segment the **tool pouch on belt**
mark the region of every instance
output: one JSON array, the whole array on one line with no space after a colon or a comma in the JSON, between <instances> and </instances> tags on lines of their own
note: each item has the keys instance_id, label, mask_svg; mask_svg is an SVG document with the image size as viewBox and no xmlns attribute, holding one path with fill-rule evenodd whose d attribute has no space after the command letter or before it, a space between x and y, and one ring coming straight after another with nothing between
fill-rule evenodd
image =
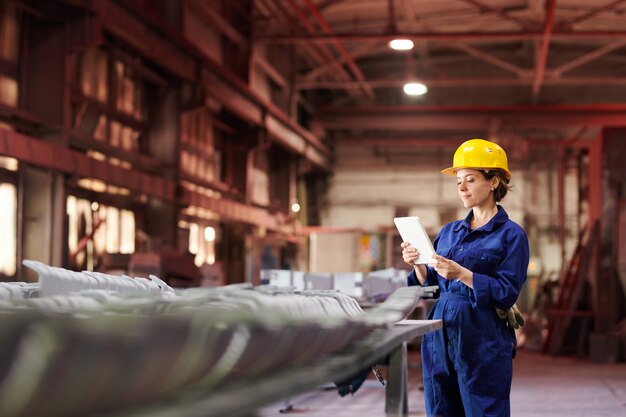
<instances>
[{"instance_id":1,"label":"tool pouch on belt","mask_svg":"<svg viewBox=\"0 0 626 417\"><path fill-rule=\"evenodd\" d=\"M511 308L507 309L501 309L496 307L496 311L499 317L500 318L507 321L507 325L512 328L516 329L520 328L525 325L525 320L515 304Z\"/></svg>"}]
</instances>

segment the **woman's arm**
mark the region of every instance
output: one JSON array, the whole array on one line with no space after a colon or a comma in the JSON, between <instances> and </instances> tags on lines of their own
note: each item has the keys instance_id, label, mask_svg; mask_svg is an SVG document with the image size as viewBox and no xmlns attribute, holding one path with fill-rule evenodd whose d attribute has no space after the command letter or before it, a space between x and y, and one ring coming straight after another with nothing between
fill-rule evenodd
<instances>
[{"instance_id":1,"label":"woman's arm","mask_svg":"<svg viewBox=\"0 0 626 417\"><path fill-rule=\"evenodd\" d=\"M419 256L419 251L415 248L411 246L408 242L402 242L401 246L403 249L402 256L405 263L409 265L413 268L413 272L409 275L408 280L408 285L424 285L428 282L429 274L429 270L425 264L415 264L414 262Z\"/></svg>"}]
</instances>

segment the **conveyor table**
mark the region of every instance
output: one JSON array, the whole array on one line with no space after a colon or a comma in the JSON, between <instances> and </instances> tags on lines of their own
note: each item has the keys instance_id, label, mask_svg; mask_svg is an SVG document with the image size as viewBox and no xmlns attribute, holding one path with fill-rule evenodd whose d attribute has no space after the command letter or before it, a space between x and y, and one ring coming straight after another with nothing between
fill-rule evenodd
<instances>
[{"instance_id":1,"label":"conveyor table","mask_svg":"<svg viewBox=\"0 0 626 417\"><path fill-rule=\"evenodd\" d=\"M226 416L233 417L254 416L258 408L285 398L316 389L326 383L343 380L389 356L389 364L387 378L385 411L388 416L408 416L407 387L407 342L426 333L442 328L442 320L407 320L387 328L380 328L375 330L362 340L354 343L348 348L335 354L315 359L301 366L281 370L262 377L233 382L208 392L191 392L180 394L175 398L169 398L157 403L106 415L112 417L201 417Z\"/></svg>"}]
</instances>

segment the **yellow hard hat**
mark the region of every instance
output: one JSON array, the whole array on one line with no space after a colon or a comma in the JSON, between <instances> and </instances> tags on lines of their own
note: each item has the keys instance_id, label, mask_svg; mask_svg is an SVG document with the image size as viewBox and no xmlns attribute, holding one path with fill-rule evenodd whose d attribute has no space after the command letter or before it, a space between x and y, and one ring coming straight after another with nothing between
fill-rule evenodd
<instances>
[{"instance_id":1,"label":"yellow hard hat","mask_svg":"<svg viewBox=\"0 0 626 417\"><path fill-rule=\"evenodd\" d=\"M484 169L500 169L504 171L507 179L512 178L508 169L508 163L506 154L503 148L496 143L482 139L469 139L459 146L454 155L453 162L453 166L440 171L448 175L456 175L456 171L463 168Z\"/></svg>"}]
</instances>

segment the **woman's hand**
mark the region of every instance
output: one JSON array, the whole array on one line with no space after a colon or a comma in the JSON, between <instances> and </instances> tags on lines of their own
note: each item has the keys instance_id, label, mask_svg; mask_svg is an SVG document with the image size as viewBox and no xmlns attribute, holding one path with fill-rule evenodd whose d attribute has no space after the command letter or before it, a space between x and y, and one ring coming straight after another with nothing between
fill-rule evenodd
<instances>
[{"instance_id":1,"label":"woman's hand","mask_svg":"<svg viewBox=\"0 0 626 417\"><path fill-rule=\"evenodd\" d=\"M433 260L429 265L434 268L439 275L449 280L458 280L473 288L473 273L468 269L463 267L454 261L439 255L433 255Z\"/></svg>"},{"instance_id":2,"label":"woman's hand","mask_svg":"<svg viewBox=\"0 0 626 417\"><path fill-rule=\"evenodd\" d=\"M414 247L410 246L410 242L401 242L401 246L403 249L402 253L403 261L412 267L414 267L417 265L413 262L418 259L419 255L419 251Z\"/></svg>"}]
</instances>

